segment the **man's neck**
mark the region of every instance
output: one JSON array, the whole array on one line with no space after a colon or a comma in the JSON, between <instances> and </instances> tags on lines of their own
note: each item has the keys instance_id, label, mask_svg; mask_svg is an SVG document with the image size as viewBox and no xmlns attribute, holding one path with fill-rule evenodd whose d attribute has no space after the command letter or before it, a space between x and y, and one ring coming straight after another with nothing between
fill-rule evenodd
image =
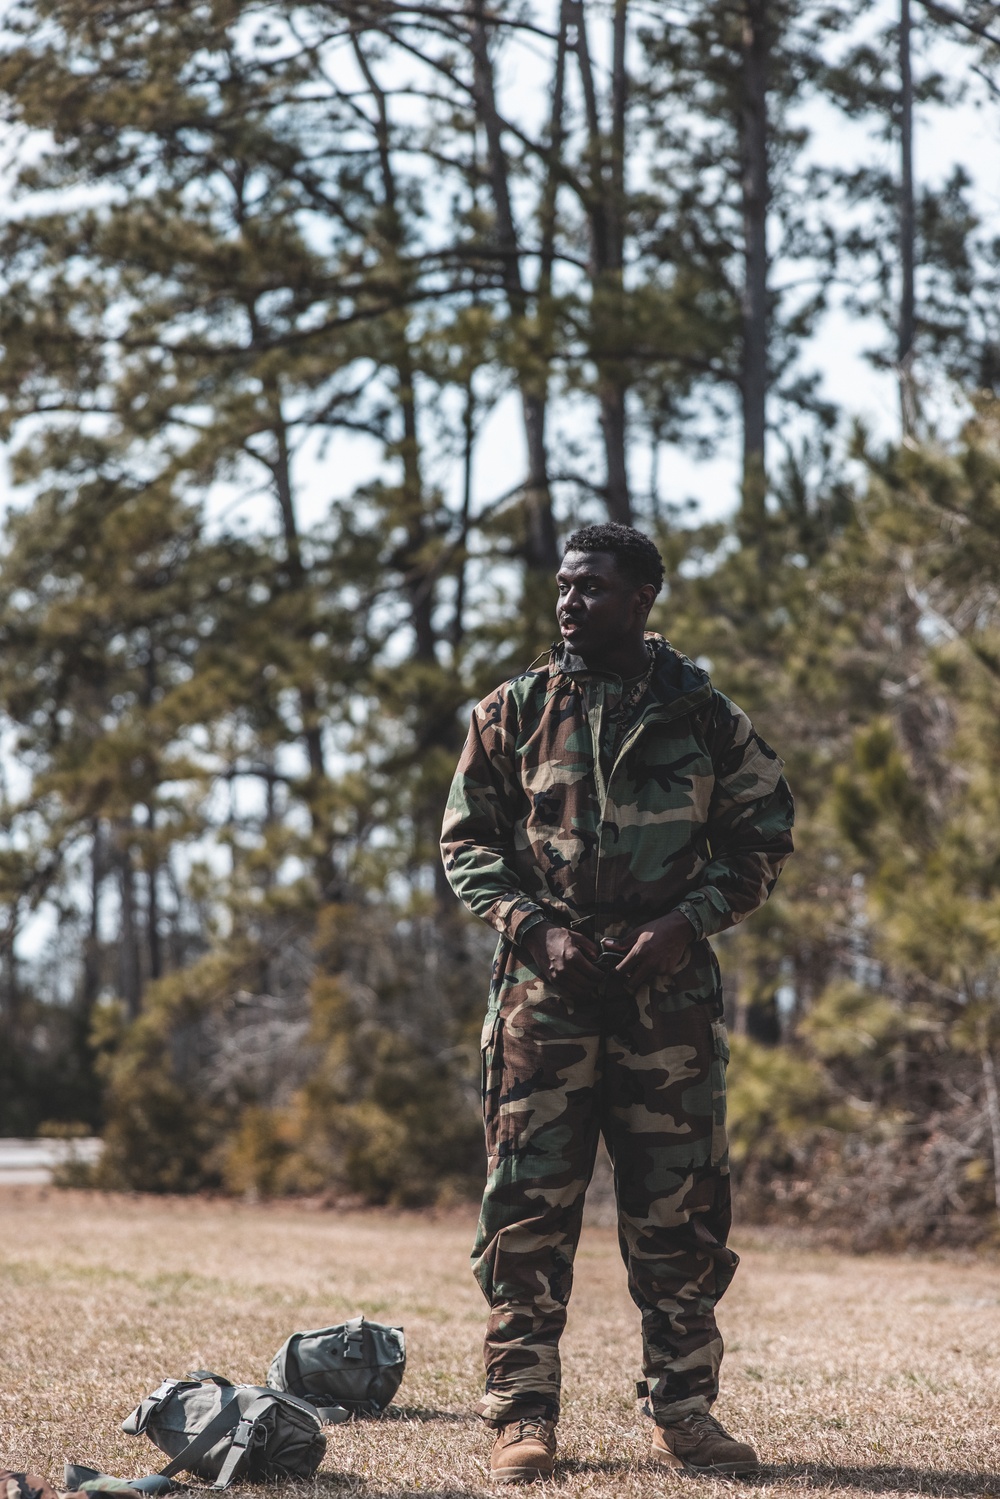
<instances>
[{"instance_id":1,"label":"man's neck","mask_svg":"<svg viewBox=\"0 0 1000 1499\"><path fill-rule=\"evenodd\" d=\"M649 664L649 657L644 638L639 638L624 644L616 650L599 653L592 653L582 658L587 669L599 673L616 675L626 680L643 675Z\"/></svg>"}]
</instances>

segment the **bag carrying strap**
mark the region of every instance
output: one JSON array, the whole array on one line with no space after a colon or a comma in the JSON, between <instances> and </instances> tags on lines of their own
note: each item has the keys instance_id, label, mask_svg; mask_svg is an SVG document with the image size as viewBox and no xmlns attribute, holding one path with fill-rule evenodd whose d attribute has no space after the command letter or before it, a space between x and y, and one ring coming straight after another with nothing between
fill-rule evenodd
<instances>
[{"instance_id":1,"label":"bag carrying strap","mask_svg":"<svg viewBox=\"0 0 1000 1499\"><path fill-rule=\"evenodd\" d=\"M230 1448L218 1477L212 1487L216 1490L225 1489L242 1470L248 1460L248 1455L254 1444L259 1426L259 1419L270 1406L277 1403L273 1395L261 1395L247 1408L233 1433Z\"/></svg>"},{"instance_id":2,"label":"bag carrying strap","mask_svg":"<svg viewBox=\"0 0 1000 1499\"><path fill-rule=\"evenodd\" d=\"M186 1448L161 1469L157 1476L169 1479L182 1469L191 1469L222 1438L232 1431L231 1443L218 1476L212 1487L216 1490L226 1489L245 1467L250 1450L254 1446L261 1416L273 1405L280 1403L274 1394L267 1393L258 1396L242 1414L235 1398L225 1404L202 1431L190 1442ZM345 1411L342 1416L330 1418L336 1420L346 1419L349 1413Z\"/></svg>"},{"instance_id":3,"label":"bag carrying strap","mask_svg":"<svg viewBox=\"0 0 1000 1499\"><path fill-rule=\"evenodd\" d=\"M166 1379L161 1385L141 1402L122 1424L122 1429L129 1434L136 1435L145 1431L149 1417L173 1392L178 1386L184 1384L184 1380Z\"/></svg>"},{"instance_id":4,"label":"bag carrying strap","mask_svg":"<svg viewBox=\"0 0 1000 1499\"><path fill-rule=\"evenodd\" d=\"M314 1410L322 1424L338 1424L348 1421L352 1414L351 1410L341 1405L324 1406L314 1405Z\"/></svg>"},{"instance_id":5,"label":"bag carrying strap","mask_svg":"<svg viewBox=\"0 0 1000 1499\"><path fill-rule=\"evenodd\" d=\"M176 1473L191 1466L205 1456L218 1441L238 1426L242 1419L238 1401L234 1399L225 1404L222 1408L184 1450L176 1456L160 1470L160 1476L170 1478ZM259 1404L259 1399L248 1410Z\"/></svg>"}]
</instances>

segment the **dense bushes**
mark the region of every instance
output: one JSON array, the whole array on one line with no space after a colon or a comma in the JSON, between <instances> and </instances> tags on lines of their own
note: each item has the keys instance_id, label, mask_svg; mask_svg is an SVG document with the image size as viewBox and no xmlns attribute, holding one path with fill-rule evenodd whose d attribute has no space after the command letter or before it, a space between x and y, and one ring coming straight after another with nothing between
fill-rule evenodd
<instances>
[{"instance_id":1,"label":"dense bushes","mask_svg":"<svg viewBox=\"0 0 1000 1499\"><path fill-rule=\"evenodd\" d=\"M99 1009L95 1039L101 1051L107 1115L105 1155L94 1177L100 1185L159 1191L187 1191L209 1188L254 1195L322 1193L409 1205L466 1195L480 1186L482 1151L476 1082L476 1057L487 948L466 921L401 920L377 907L337 906L322 911L308 966L293 965L307 987L266 994L248 992L246 982L261 972L262 952L252 946L221 950L152 986L140 1019L124 1026L118 1008Z\"/></svg>"}]
</instances>

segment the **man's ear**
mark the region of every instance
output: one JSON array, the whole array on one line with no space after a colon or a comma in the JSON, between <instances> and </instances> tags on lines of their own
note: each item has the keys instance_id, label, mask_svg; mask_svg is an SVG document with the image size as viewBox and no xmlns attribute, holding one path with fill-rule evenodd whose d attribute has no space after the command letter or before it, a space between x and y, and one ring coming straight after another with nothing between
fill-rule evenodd
<instances>
[{"instance_id":1,"label":"man's ear","mask_svg":"<svg viewBox=\"0 0 1000 1499\"><path fill-rule=\"evenodd\" d=\"M652 583L641 585L637 591L637 595L642 607L642 616L644 621L648 616L656 597L657 590Z\"/></svg>"}]
</instances>

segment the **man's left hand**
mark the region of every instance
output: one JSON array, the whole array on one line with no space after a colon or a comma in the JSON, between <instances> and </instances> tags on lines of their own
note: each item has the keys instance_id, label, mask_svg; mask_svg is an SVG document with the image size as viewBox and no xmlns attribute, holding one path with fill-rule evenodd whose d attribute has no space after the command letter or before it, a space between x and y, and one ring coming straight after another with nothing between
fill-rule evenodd
<instances>
[{"instance_id":1,"label":"man's left hand","mask_svg":"<svg viewBox=\"0 0 1000 1499\"><path fill-rule=\"evenodd\" d=\"M681 967L695 934L692 923L680 911L673 911L662 917L651 920L617 941L606 941L605 949L625 954L615 968L628 989L633 992L657 978L669 977Z\"/></svg>"}]
</instances>

